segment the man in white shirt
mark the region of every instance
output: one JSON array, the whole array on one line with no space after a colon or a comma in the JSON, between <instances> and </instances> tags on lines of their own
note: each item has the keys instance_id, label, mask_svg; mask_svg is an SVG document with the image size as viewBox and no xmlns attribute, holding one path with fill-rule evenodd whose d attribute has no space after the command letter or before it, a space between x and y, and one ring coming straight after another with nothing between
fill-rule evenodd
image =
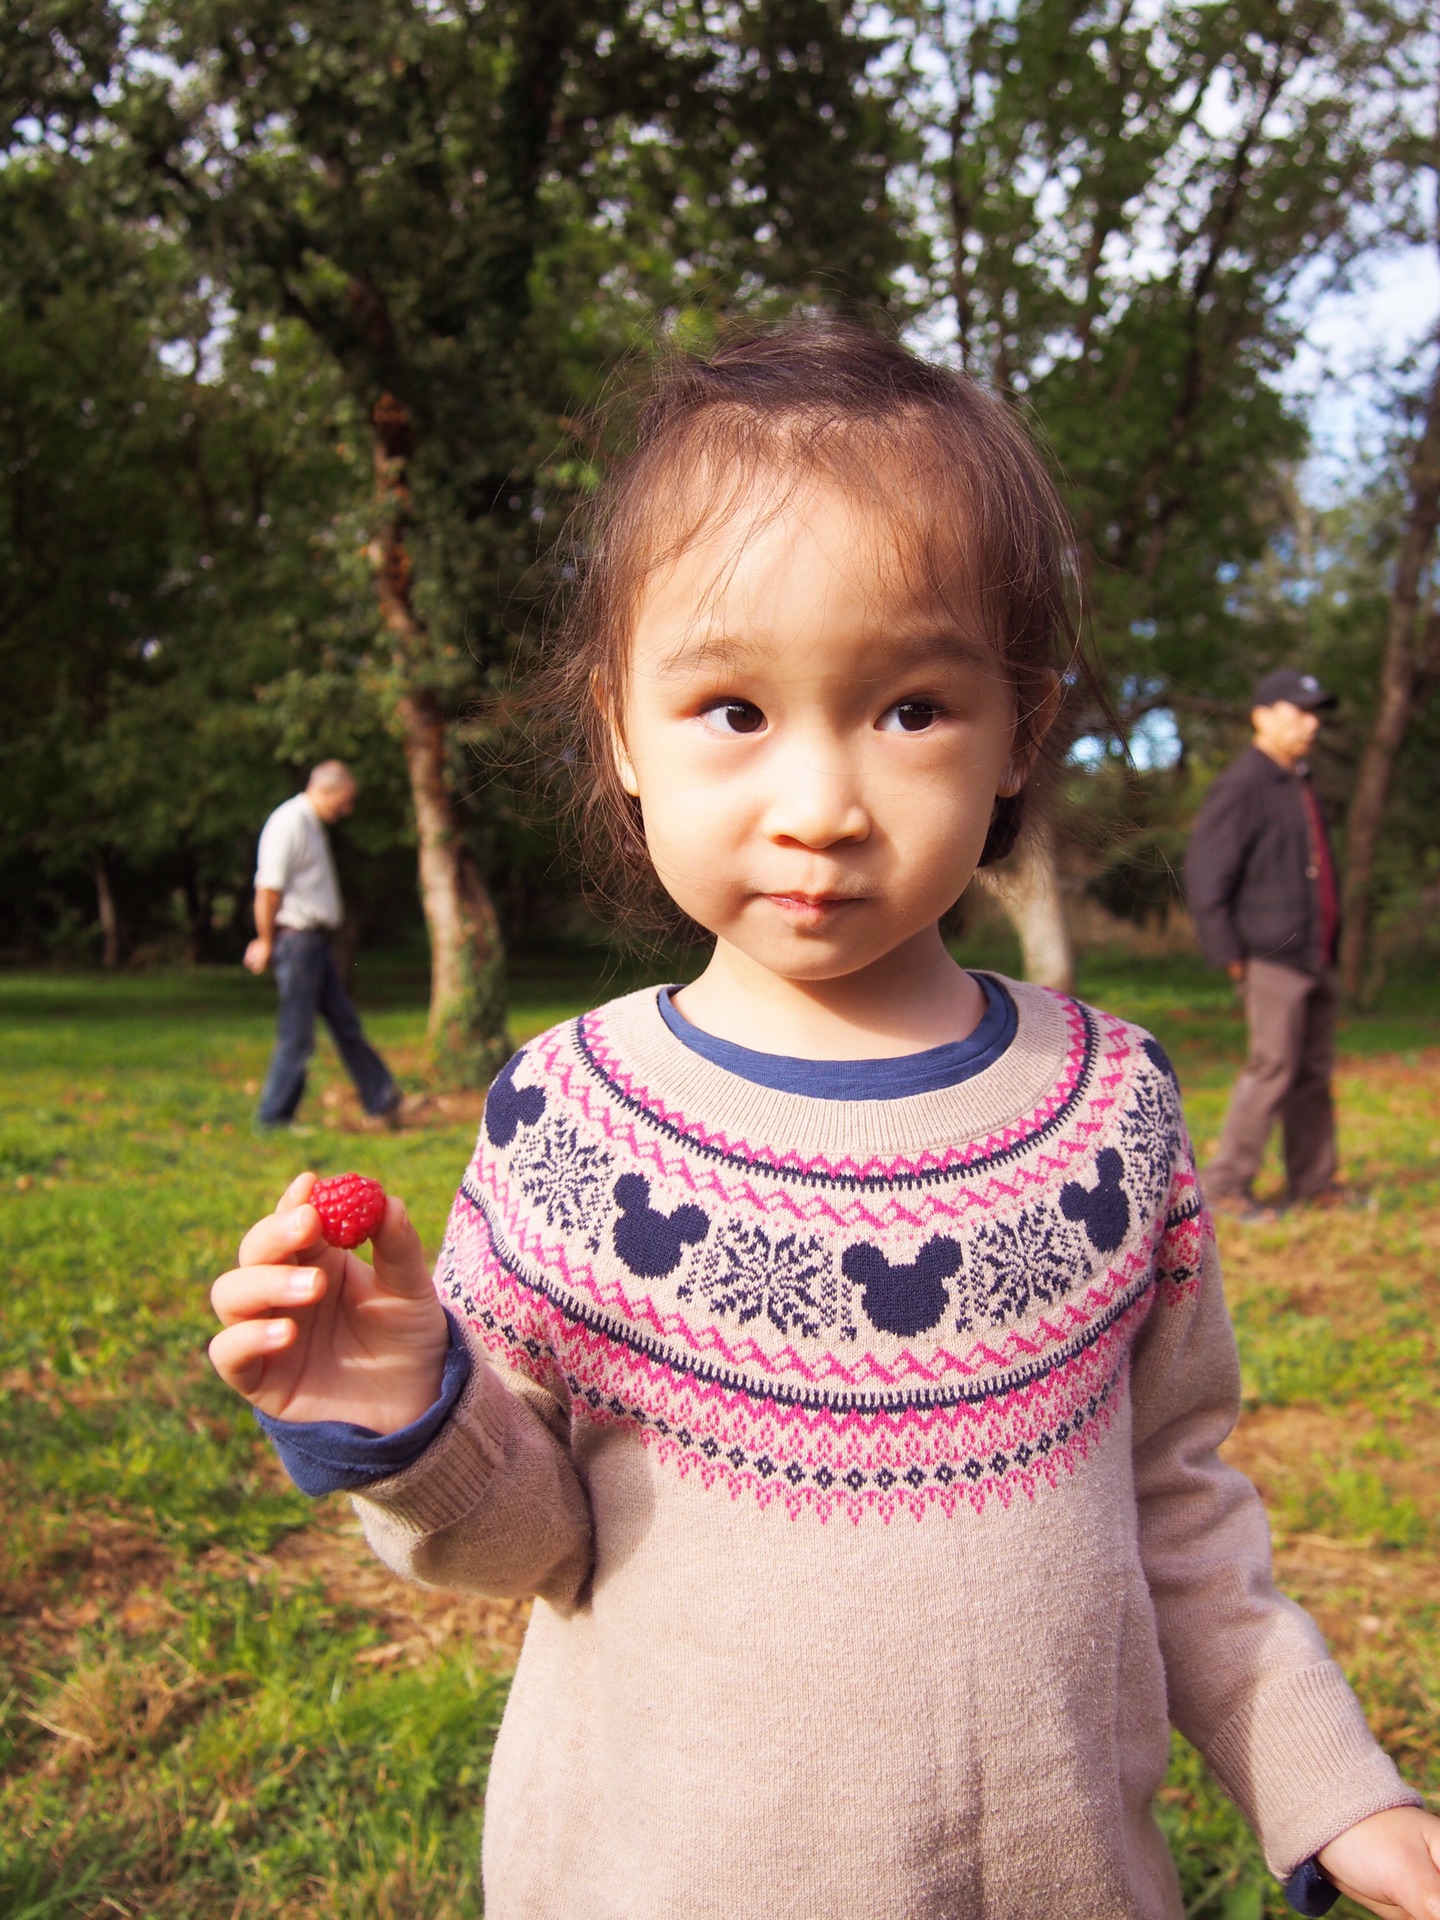
<instances>
[{"instance_id":1,"label":"man in white shirt","mask_svg":"<svg viewBox=\"0 0 1440 1920\"><path fill-rule=\"evenodd\" d=\"M346 763L331 759L313 769L305 791L279 806L268 818L260 836L255 883L256 938L248 945L243 962L256 975L273 966L279 994L278 1034L257 1117L262 1128L290 1125L304 1091L317 1011L326 1022L368 1114L385 1121L396 1117L403 1097L388 1068L364 1037L359 1016L343 987L331 952L331 937L343 921L343 905L326 827L352 812L358 784Z\"/></svg>"}]
</instances>

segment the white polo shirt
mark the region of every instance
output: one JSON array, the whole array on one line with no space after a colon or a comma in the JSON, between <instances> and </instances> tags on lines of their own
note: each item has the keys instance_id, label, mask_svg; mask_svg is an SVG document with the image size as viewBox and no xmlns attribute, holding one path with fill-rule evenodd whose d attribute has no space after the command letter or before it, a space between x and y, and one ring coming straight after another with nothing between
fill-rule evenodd
<instances>
[{"instance_id":1,"label":"white polo shirt","mask_svg":"<svg viewBox=\"0 0 1440 1920\"><path fill-rule=\"evenodd\" d=\"M278 807L267 819L259 839L255 886L280 893L281 903L276 916L277 926L297 931L339 929L344 915L338 879L324 824L304 791Z\"/></svg>"}]
</instances>

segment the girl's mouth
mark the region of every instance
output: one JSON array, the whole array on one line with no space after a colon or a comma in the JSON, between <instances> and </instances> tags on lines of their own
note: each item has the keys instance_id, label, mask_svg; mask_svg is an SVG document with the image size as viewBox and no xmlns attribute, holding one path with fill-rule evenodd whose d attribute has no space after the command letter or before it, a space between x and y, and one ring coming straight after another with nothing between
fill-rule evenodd
<instances>
[{"instance_id":1,"label":"girl's mouth","mask_svg":"<svg viewBox=\"0 0 1440 1920\"><path fill-rule=\"evenodd\" d=\"M832 917L843 908L857 904L863 896L826 893L814 894L796 892L776 893L762 895L771 904L798 920L816 922Z\"/></svg>"}]
</instances>

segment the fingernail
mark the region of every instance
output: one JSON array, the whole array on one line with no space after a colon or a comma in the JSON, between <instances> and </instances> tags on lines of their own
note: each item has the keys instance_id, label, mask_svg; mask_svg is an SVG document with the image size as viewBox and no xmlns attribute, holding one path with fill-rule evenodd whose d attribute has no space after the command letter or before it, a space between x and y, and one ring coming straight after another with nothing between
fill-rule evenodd
<instances>
[{"instance_id":1,"label":"fingernail","mask_svg":"<svg viewBox=\"0 0 1440 1920\"><path fill-rule=\"evenodd\" d=\"M268 1346L277 1347L286 1343L289 1337L289 1329L286 1323L282 1321L272 1321L267 1326L265 1337L265 1341Z\"/></svg>"},{"instance_id":2,"label":"fingernail","mask_svg":"<svg viewBox=\"0 0 1440 1920\"><path fill-rule=\"evenodd\" d=\"M291 1275L286 1288L286 1297L295 1300L302 1300L310 1297L316 1287L317 1275L314 1270L298 1270Z\"/></svg>"}]
</instances>

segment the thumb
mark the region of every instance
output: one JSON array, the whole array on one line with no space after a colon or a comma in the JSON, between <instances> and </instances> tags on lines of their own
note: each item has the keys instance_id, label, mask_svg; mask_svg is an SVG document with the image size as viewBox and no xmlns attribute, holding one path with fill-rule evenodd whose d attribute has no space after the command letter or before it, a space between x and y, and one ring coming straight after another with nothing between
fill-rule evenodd
<instances>
[{"instance_id":1,"label":"thumb","mask_svg":"<svg viewBox=\"0 0 1440 1920\"><path fill-rule=\"evenodd\" d=\"M372 1236L373 1271L380 1287L389 1293L409 1297L421 1297L432 1293L430 1269L419 1236L401 1199L389 1194L382 1221Z\"/></svg>"}]
</instances>

